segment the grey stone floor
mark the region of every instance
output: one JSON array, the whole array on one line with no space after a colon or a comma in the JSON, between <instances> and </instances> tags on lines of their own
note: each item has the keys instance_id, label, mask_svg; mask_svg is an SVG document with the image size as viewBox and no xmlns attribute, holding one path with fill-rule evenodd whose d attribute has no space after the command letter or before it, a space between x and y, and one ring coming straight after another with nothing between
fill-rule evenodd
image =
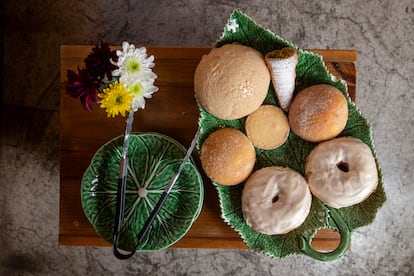
<instances>
[{"instance_id":1,"label":"grey stone floor","mask_svg":"<svg viewBox=\"0 0 414 276\"><path fill-rule=\"evenodd\" d=\"M0 193L0 275L7 275L219 275L342 275L414 275L414 174L413 170L414 152L414 4L412 0L390 1L307 1L303 0L283 1L260 0L256 1L185 0L177 1L97 1L7 0L2 2L3 56L2 79ZM218 38L231 12L234 8L239 8L267 28L303 48L354 49L358 51L357 103L372 125L378 156L384 171L385 189L389 198L372 225L356 230L352 236L352 249L340 260L329 263L321 263L304 256L293 256L280 260L247 251L227 250L170 249L156 253L138 254L128 261L118 261L113 257L109 248L73 247L58 246L59 168L58 152L59 128L59 46L63 44L94 44L103 39L112 44L119 44L124 40L144 45L209 46Z\"/></svg>"}]
</instances>

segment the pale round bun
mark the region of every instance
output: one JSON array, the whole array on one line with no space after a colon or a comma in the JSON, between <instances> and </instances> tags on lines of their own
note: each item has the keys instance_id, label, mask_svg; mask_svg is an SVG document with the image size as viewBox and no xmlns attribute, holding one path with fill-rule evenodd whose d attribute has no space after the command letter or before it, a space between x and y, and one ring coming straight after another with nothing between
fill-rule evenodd
<instances>
[{"instance_id":1,"label":"pale round bun","mask_svg":"<svg viewBox=\"0 0 414 276\"><path fill-rule=\"evenodd\" d=\"M250 141L245 134L240 131L233 128L222 128L210 134L201 146L201 161L202 167L207 176L213 181L223 185L236 185L246 180L253 170L256 160L256 156L254 148Z\"/></svg>"},{"instance_id":2,"label":"pale round bun","mask_svg":"<svg viewBox=\"0 0 414 276\"><path fill-rule=\"evenodd\" d=\"M196 69L194 77L194 87L195 93L198 103L210 113L219 118L227 120L238 119L247 115L259 108L267 94L270 83L270 74L263 57L261 53L250 47L236 44L227 44L217 48L213 48L208 55L203 56Z\"/></svg>"},{"instance_id":3,"label":"pale round bun","mask_svg":"<svg viewBox=\"0 0 414 276\"><path fill-rule=\"evenodd\" d=\"M332 86L324 84L319 84L308 87L299 92L294 98L289 111L289 119L291 130L297 135L303 139L312 142L319 142L333 138L340 134L345 127L348 116L348 108L345 96L336 88Z\"/></svg>"},{"instance_id":4,"label":"pale round bun","mask_svg":"<svg viewBox=\"0 0 414 276\"><path fill-rule=\"evenodd\" d=\"M312 197L308 186L303 176L289 168L279 167L276 166L272 167L266 167L256 171L252 174L246 182L242 194L242 209L243 215L247 224L258 232L270 235L285 234L298 227L302 224L310 212Z\"/></svg>"},{"instance_id":5,"label":"pale round bun","mask_svg":"<svg viewBox=\"0 0 414 276\"><path fill-rule=\"evenodd\" d=\"M290 130L289 123L287 118L283 111L279 108L275 106L271 105L264 105L249 115L246 120L245 127L246 133L253 145L261 149L267 150L276 148L280 146L285 142L288 137Z\"/></svg>"},{"instance_id":6,"label":"pale round bun","mask_svg":"<svg viewBox=\"0 0 414 276\"><path fill-rule=\"evenodd\" d=\"M378 182L378 173L375 160L369 147L360 140L352 137L340 137L324 142L315 147L307 158L307 162L305 167L305 171L311 192L318 198L329 206L336 208L347 207L362 202L376 189Z\"/></svg>"}]
</instances>

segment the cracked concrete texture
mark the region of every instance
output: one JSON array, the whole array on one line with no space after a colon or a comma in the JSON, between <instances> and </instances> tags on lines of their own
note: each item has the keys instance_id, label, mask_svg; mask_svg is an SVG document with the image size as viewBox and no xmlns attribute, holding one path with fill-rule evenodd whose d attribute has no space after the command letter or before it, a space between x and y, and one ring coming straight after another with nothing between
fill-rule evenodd
<instances>
[{"instance_id":1,"label":"cracked concrete texture","mask_svg":"<svg viewBox=\"0 0 414 276\"><path fill-rule=\"evenodd\" d=\"M3 100L1 123L0 180L2 190L0 205L0 274L23 275L82 275L121 274L126 275L167 274L188 275L192 274L215 275L231 274L250 275L375 275L414 275L414 204L412 197L414 192L412 159L414 161L414 56L412 52L414 45L414 2L409 0L395 1L321 1L316 3L302 0L286 1L258 0L253 3L245 1L127 1L53 1L49 0L7 1L2 2L3 24ZM58 246L59 166L58 152L59 128L59 47L63 44L94 44L103 39L111 44L120 44L124 39L143 45L200 46L208 47L219 37L231 12L235 8L240 9L262 25L302 48L341 49L354 49L358 51L357 104L371 123L378 156L384 172L384 184L388 199L373 224L355 231L352 236L352 249L340 260L330 263L321 263L303 256L291 256L281 260L275 260L261 254L247 251L223 250L170 249L155 253L143 253L126 262L116 261L108 248Z\"/></svg>"}]
</instances>

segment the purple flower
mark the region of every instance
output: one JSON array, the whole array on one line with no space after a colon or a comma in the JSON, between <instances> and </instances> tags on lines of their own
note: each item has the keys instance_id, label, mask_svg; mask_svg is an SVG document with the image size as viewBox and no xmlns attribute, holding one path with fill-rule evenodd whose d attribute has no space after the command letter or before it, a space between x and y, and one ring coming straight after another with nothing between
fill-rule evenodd
<instances>
[{"instance_id":1,"label":"purple flower","mask_svg":"<svg viewBox=\"0 0 414 276\"><path fill-rule=\"evenodd\" d=\"M83 106L86 110L91 111L93 103L98 103L99 99L97 95L97 90L101 85L96 81L94 77L89 74L88 70L84 69L80 69L78 66L78 74L71 70L68 70L67 73L68 82L66 86L67 93L74 98L79 97L81 102Z\"/></svg>"},{"instance_id":2,"label":"purple flower","mask_svg":"<svg viewBox=\"0 0 414 276\"><path fill-rule=\"evenodd\" d=\"M118 58L115 50L112 52L108 44L102 41L100 46L96 45L92 48L92 52L85 58L84 62L86 66L86 70L96 79L100 81L100 80L104 79L105 75L110 81L112 78L112 71L118 67L110 62L111 58L115 63Z\"/></svg>"}]
</instances>

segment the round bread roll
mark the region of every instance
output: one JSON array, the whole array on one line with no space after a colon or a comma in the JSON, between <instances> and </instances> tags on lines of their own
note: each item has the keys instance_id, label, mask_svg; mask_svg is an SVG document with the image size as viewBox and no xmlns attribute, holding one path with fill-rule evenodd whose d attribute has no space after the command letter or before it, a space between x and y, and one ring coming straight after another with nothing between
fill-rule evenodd
<instances>
[{"instance_id":1,"label":"round bread roll","mask_svg":"<svg viewBox=\"0 0 414 276\"><path fill-rule=\"evenodd\" d=\"M245 127L246 133L253 145L261 149L267 150L276 148L283 144L288 137L290 130L289 123L287 118L283 111L279 108L275 106L271 105L264 105L249 115L246 120Z\"/></svg>"},{"instance_id":2,"label":"round bread roll","mask_svg":"<svg viewBox=\"0 0 414 276\"><path fill-rule=\"evenodd\" d=\"M324 142L315 147L307 158L305 171L311 191L315 196L328 205L334 208L338 208L347 207L361 202L367 198L376 188L378 183L378 173L375 160L369 147L360 140L352 137L340 137Z\"/></svg>"},{"instance_id":3,"label":"round bread roll","mask_svg":"<svg viewBox=\"0 0 414 276\"><path fill-rule=\"evenodd\" d=\"M246 223L255 230L261 233L270 235L285 234L298 227L302 224L308 215L311 207L312 197L308 185L302 175L289 168L279 167L275 166L273 167L266 167L256 171L249 177L245 184L242 194L242 210Z\"/></svg>"},{"instance_id":4,"label":"round bread roll","mask_svg":"<svg viewBox=\"0 0 414 276\"><path fill-rule=\"evenodd\" d=\"M217 48L213 48L210 53L202 58L196 69L194 77L194 87L195 93L198 103L210 113L219 118L227 120L238 119L243 117L258 109L266 97L270 83L270 74L263 57L261 53L250 47L236 44L227 44Z\"/></svg>"},{"instance_id":5,"label":"round bread roll","mask_svg":"<svg viewBox=\"0 0 414 276\"><path fill-rule=\"evenodd\" d=\"M202 167L207 176L213 181L223 185L236 185L246 180L253 170L256 160L256 156L254 148L250 141L245 134L240 131L233 128L223 128L211 133L201 146L201 161Z\"/></svg>"},{"instance_id":6,"label":"round bread roll","mask_svg":"<svg viewBox=\"0 0 414 276\"><path fill-rule=\"evenodd\" d=\"M319 84L308 87L299 92L293 100L289 112L289 119L291 130L297 135L303 139L312 142L318 142L330 139L336 137L345 127L348 117L348 108L345 96L336 88L332 86L324 84Z\"/></svg>"}]
</instances>

